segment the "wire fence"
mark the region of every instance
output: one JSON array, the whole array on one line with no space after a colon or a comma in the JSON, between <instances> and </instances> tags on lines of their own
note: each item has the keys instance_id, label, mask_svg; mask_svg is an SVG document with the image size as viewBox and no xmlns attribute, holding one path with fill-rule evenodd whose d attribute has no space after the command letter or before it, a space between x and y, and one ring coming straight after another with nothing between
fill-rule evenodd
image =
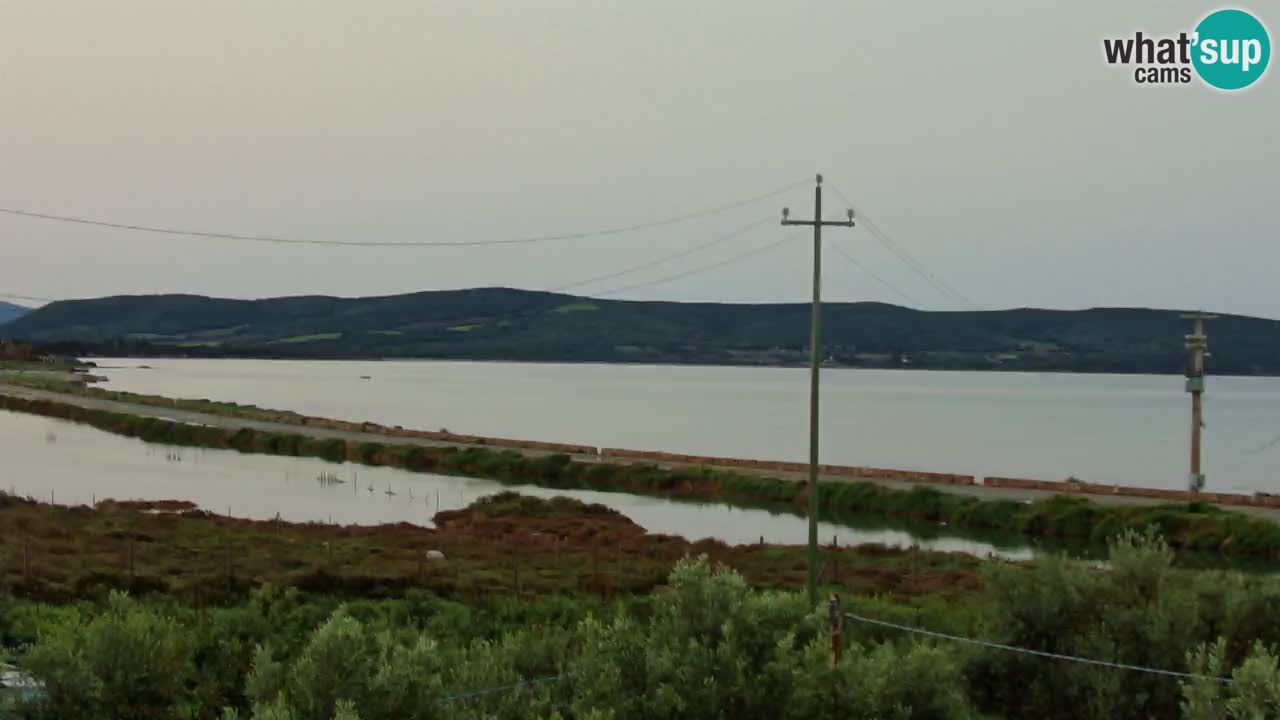
<instances>
[{"instance_id":1,"label":"wire fence","mask_svg":"<svg viewBox=\"0 0 1280 720\"><path fill-rule=\"evenodd\" d=\"M1229 678L1155 668L1029 649L1000 643L954 635L861 616L853 613L846 613L845 617L856 622L892 629L914 634L987 648L1058 660L1085 664L1114 669L1146 673L1183 679L1211 681L1226 684L1232 683Z\"/></svg>"},{"instance_id":2,"label":"wire fence","mask_svg":"<svg viewBox=\"0 0 1280 720\"><path fill-rule=\"evenodd\" d=\"M545 676L528 679L506 685L498 686L446 696L439 701L440 704L448 704L520 689L555 682L572 676L567 673L551 676Z\"/></svg>"},{"instance_id":3,"label":"wire fence","mask_svg":"<svg viewBox=\"0 0 1280 720\"><path fill-rule=\"evenodd\" d=\"M853 613L845 613L844 617L859 623L891 629L917 635L997 650L1112 669L1144 673L1187 680L1196 680L1230 684L1230 678L1163 669L1031 649L1006 644L950 634L867 617ZM449 704L561 681L572 677L573 673L534 677L508 684L448 695L440 700L439 704Z\"/></svg>"}]
</instances>

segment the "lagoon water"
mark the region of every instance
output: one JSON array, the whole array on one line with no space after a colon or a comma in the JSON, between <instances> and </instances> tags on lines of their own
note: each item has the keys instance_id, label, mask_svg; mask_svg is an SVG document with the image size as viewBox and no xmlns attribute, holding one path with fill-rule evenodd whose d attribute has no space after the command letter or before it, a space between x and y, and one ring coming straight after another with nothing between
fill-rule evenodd
<instances>
[{"instance_id":1,"label":"lagoon water","mask_svg":"<svg viewBox=\"0 0 1280 720\"><path fill-rule=\"evenodd\" d=\"M713 538L734 544L758 542L802 544L807 536L804 517L716 505L702 505L627 494L503 485L487 480L414 473L394 468L328 463L318 459L273 456L149 444L60 420L0 411L0 490L59 504L78 505L105 499L188 499L204 510L263 520L279 516L288 521L373 525L378 523L407 522L429 527L436 511L462 508L481 497L509 489L540 497L562 495L615 508L649 531L696 539ZM1032 554L1026 547L1001 547L958 537L919 538L903 530L855 528L822 522L819 529L824 542L836 536L841 544L877 543L1023 558ZM321 473L332 473L343 483L319 482Z\"/></svg>"},{"instance_id":2,"label":"lagoon water","mask_svg":"<svg viewBox=\"0 0 1280 720\"><path fill-rule=\"evenodd\" d=\"M689 453L800 461L807 459L808 377L804 369L409 361L99 360L108 388L178 397L226 400L343 419L496 436ZM1094 482L1182 489L1186 484L1190 405L1181 377L831 369L822 373L822 460L832 463L1055 480L1071 476ZM1265 447L1280 435L1280 378L1210 377L1207 382L1204 457L1209 489L1225 492L1280 491L1280 443Z\"/></svg>"}]
</instances>

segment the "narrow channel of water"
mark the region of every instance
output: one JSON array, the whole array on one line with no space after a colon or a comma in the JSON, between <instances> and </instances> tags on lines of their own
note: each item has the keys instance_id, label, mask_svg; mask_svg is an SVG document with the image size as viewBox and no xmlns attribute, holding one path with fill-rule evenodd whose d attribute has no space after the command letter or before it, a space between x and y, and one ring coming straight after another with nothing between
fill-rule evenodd
<instances>
[{"instance_id":1,"label":"narrow channel of water","mask_svg":"<svg viewBox=\"0 0 1280 720\"><path fill-rule=\"evenodd\" d=\"M60 420L0 411L0 457L4 458L0 489L60 504L88 504L101 499L191 500L204 510L257 519L280 517L289 521L314 521L366 525L404 521L430 527L436 511L463 508L483 496L510 489L537 497L565 496L614 508L653 533L677 535L690 539L714 538L733 544L759 542L802 545L807 539L806 521L798 516L712 504L697 504L629 494L504 485L491 480L413 473L395 468L329 463L318 459L274 456L149 444ZM1025 545L1004 546L932 533L925 538L901 529L820 523L820 536L825 543L835 536L841 544L872 543L1016 558L1029 558L1033 552Z\"/></svg>"}]
</instances>

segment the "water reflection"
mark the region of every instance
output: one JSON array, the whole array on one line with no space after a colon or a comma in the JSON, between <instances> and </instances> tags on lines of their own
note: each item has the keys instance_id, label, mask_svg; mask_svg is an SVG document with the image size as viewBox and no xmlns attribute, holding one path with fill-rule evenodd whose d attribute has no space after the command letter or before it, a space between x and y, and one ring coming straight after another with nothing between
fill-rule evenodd
<instances>
[{"instance_id":1,"label":"water reflection","mask_svg":"<svg viewBox=\"0 0 1280 720\"><path fill-rule=\"evenodd\" d=\"M407 522L430 527L436 511L463 508L481 497L509 488L536 497L566 496L615 508L651 532L676 535L691 539L713 538L734 544L757 542L803 544L808 532L804 518L760 510L688 503L628 494L504 485L488 480L414 473L392 468L329 463L316 459L241 454L231 451L153 445L62 421L0 411L0 453L5 459L0 486L15 493L65 504L89 504L101 499L189 499L204 510L252 518L360 524ZM858 527L825 521L819 525L822 539L836 537L841 544L872 543L1024 558L1032 554L1024 547L1000 548L974 539L943 536L921 537L893 527Z\"/></svg>"}]
</instances>

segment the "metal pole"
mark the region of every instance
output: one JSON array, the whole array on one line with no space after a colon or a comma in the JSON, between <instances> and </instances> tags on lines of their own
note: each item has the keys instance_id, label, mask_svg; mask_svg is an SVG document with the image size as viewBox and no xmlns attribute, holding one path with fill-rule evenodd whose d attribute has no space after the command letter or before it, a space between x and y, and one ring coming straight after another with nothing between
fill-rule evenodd
<instances>
[{"instance_id":1,"label":"metal pole","mask_svg":"<svg viewBox=\"0 0 1280 720\"><path fill-rule=\"evenodd\" d=\"M807 590L810 607L816 607L818 599L817 588L819 557L817 526L819 510L819 487L818 480L819 458L819 429L820 367L824 356L821 337L821 229L823 225L850 227L854 225L852 209L848 211L846 221L823 221L822 216L822 176L817 174L816 179L813 221L793 220L789 219L789 209L783 209L782 225L812 225L814 229L813 272L812 284L813 296L811 315L809 451L808 494L808 571Z\"/></svg>"},{"instance_id":2,"label":"metal pole","mask_svg":"<svg viewBox=\"0 0 1280 720\"><path fill-rule=\"evenodd\" d=\"M1190 447L1189 488L1194 493L1198 493L1205 485L1205 477L1202 471L1202 454L1201 449L1203 421L1204 363L1207 347L1207 337L1205 333L1205 320L1215 319L1216 316L1200 312L1184 314L1182 318L1193 320L1194 324L1192 334L1186 336L1186 347L1189 351L1188 366L1186 371L1187 383L1186 388L1192 399L1192 409Z\"/></svg>"},{"instance_id":3,"label":"metal pole","mask_svg":"<svg viewBox=\"0 0 1280 720\"><path fill-rule=\"evenodd\" d=\"M1193 478L1202 478L1201 455L1201 432L1203 423L1202 406L1202 391L1193 391L1192 396L1192 418L1190 464L1190 473Z\"/></svg>"},{"instance_id":4,"label":"metal pole","mask_svg":"<svg viewBox=\"0 0 1280 720\"><path fill-rule=\"evenodd\" d=\"M1201 477L1201 432L1203 423L1202 402L1203 386L1199 386L1192 394L1192 439L1190 465L1190 471L1194 477ZM1204 367L1203 354L1206 346L1203 316L1195 317L1194 326L1194 336L1199 339L1194 349L1193 369L1198 377L1203 378Z\"/></svg>"},{"instance_id":5,"label":"metal pole","mask_svg":"<svg viewBox=\"0 0 1280 720\"><path fill-rule=\"evenodd\" d=\"M822 178L819 174L816 179L815 191L813 265L813 296L811 312L809 451L808 491L809 495L808 512L808 576L807 589L810 607L817 606L817 570L819 560L817 542L817 519L819 511L818 484L820 399L819 384L821 357L821 276Z\"/></svg>"}]
</instances>

